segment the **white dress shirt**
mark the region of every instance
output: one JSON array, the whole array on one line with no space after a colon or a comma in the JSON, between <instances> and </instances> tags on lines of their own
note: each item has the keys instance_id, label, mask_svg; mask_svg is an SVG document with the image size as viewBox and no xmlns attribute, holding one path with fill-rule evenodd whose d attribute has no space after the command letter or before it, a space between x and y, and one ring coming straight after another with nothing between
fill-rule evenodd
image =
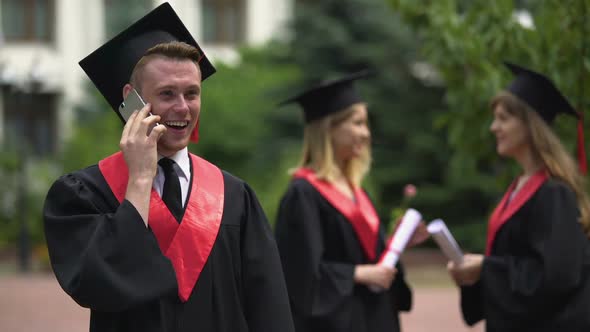
<instances>
[{"instance_id":1,"label":"white dress shirt","mask_svg":"<svg viewBox=\"0 0 590 332\"><path fill-rule=\"evenodd\" d=\"M182 203L183 207L185 206L187 197L188 195L189 183L191 176L190 164L188 152L188 148L186 147L173 155L168 158L174 160L176 164L174 167L174 169L178 175L181 188L182 199ZM161 197L165 180L165 176L162 167L158 165L158 170L153 182L153 187ZM158 155L158 161L164 156Z\"/></svg>"}]
</instances>

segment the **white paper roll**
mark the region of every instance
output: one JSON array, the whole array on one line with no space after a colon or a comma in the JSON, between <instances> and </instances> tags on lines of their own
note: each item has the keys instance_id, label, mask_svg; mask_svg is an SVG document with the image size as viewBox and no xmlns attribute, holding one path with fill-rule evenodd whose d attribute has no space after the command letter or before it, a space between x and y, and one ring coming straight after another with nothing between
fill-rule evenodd
<instances>
[{"instance_id":1,"label":"white paper roll","mask_svg":"<svg viewBox=\"0 0 590 332\"><path fill-rule=\"evenodd\" d=\"M457 264L461 264L463 260L463 254L459 246L444 222L442 219L436 219L428 224L427 229L433 238L447 258L451 260Z\"/></svg>"},{"instance_id":2,"label":"white paper roll","mask_svg":"<svg viewBox=\"0 0 590 332\"><path fill-rule=\"evenodd\" d=\"M381 257L378 264L394 269L394 268L412 236L422 219L422 215L417 210L409 208L405 213L388 247ZM378 287L372 285L371 289L375 292L383 291Z\"/></svg>"}]
</instances>

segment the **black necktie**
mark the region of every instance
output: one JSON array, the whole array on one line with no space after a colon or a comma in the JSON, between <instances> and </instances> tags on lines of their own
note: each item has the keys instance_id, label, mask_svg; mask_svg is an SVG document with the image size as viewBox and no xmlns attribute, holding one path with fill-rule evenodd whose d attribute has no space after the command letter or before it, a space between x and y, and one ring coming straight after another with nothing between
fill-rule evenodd
<instances>
[{"instance_id":1,"label":"black necktie","mask_svg":"<svg viewBox=\"0 0 590 332\"><path fill-rule=\"evenodd\" d=\"M175 162L171 159L167 158L161 158L158 163L162 168L164 172L165 180L162 195L162 199L167 206L170 211L179 223L180 222L183 214L182 201L181 189L180 184L177 173L174 169Z\"/></svg>"}]
</instances>

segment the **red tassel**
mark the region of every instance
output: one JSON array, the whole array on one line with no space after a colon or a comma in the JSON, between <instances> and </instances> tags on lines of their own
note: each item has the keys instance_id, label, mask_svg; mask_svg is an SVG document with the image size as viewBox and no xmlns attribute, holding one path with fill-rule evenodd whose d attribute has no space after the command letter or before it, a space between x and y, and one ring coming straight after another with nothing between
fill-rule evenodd
<instances>
[{"instance_id":1,"label":"red tassel","mask_svg":"<svg viewBox=\"0 0 590 332\"><path fill-rule=\"evenodd\" d=\"M577 153L579 168L580 172L585 175L587 174L587 162L585 150L584 133L584 127L583 114L581 111L579 114L577 133Z\"/></svg>"},{"instance_id":2,"label":"red tassel","mask_svg":"<svg viewBox=\"0 0 590 332\"><path fill-rule=\"evenodd\" d=\"M194 129L193 130L192 134L191 132L190 141L193 143L198 143L199 139L199 123L200 119L198 119Z\"/></svg>"}]
</instances>

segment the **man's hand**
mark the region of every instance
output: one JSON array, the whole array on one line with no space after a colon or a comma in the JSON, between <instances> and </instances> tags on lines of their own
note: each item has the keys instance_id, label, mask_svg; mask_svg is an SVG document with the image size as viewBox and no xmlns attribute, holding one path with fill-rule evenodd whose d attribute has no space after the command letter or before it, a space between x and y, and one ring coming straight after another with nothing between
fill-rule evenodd
<instances>
[{"instance_id":1,"label":"man's hand","mask_svg":"<svg viewBox=\"0 0 590 332\"><path fill-rule=\"evenodd\" d=\"M140 214L147 226L149 210L149 202L152 183L157 171L157 144L159 139L166 132L166 126L156 124L160 120L160 116L154 115L150 115L151 105L148 104L139 111L135 111L130 117L124 127L120 142L120 148L124 156L129 172L129 179L125 198L133 204Z\"/></svg>"},{"instance_id":2,"label":"man's hand","mask_svg":"<svg viewBox=\"0 0 590 332\"><path fill-rule=\"evenodd\" d=\"M136 111L132 114L124 127L120 142L120 148L125 158L129 171L130 178L139 179L147 178L148 179L153 179L156 173L157 167L157 143L162 134L166 131L166 127L162 125L156 125L161 116L153 115L149 115L152 106L149 103L140 110Z\"/></svg>"},{"instance_id":3,"label":"man's hand","mask_svg":"<svg viewBox=\"0 0 590 332\"><path fill-rule=\"evenodd\" d=\"M377 264L368 264L364 265L356 265L354 273L354 280L356 283L363 284L369 286L376 286L382 289L389 289L395 277L397 270L393 269Z\"/></svg>"},{"instance_id":4,"label":"man's hand","mask_svg":"<svg viewBox=\"0 0 590 332\"><path fill-rule=\"evenodd\" d=\"M459 265L458 265L451 261L447 264L447 268L455 282L459 286L470 286L476 283L480 279L482 266L483 262L484 256L480 254L466 254L463 258L463 262Z\"/></svg>"}]
</instances>

